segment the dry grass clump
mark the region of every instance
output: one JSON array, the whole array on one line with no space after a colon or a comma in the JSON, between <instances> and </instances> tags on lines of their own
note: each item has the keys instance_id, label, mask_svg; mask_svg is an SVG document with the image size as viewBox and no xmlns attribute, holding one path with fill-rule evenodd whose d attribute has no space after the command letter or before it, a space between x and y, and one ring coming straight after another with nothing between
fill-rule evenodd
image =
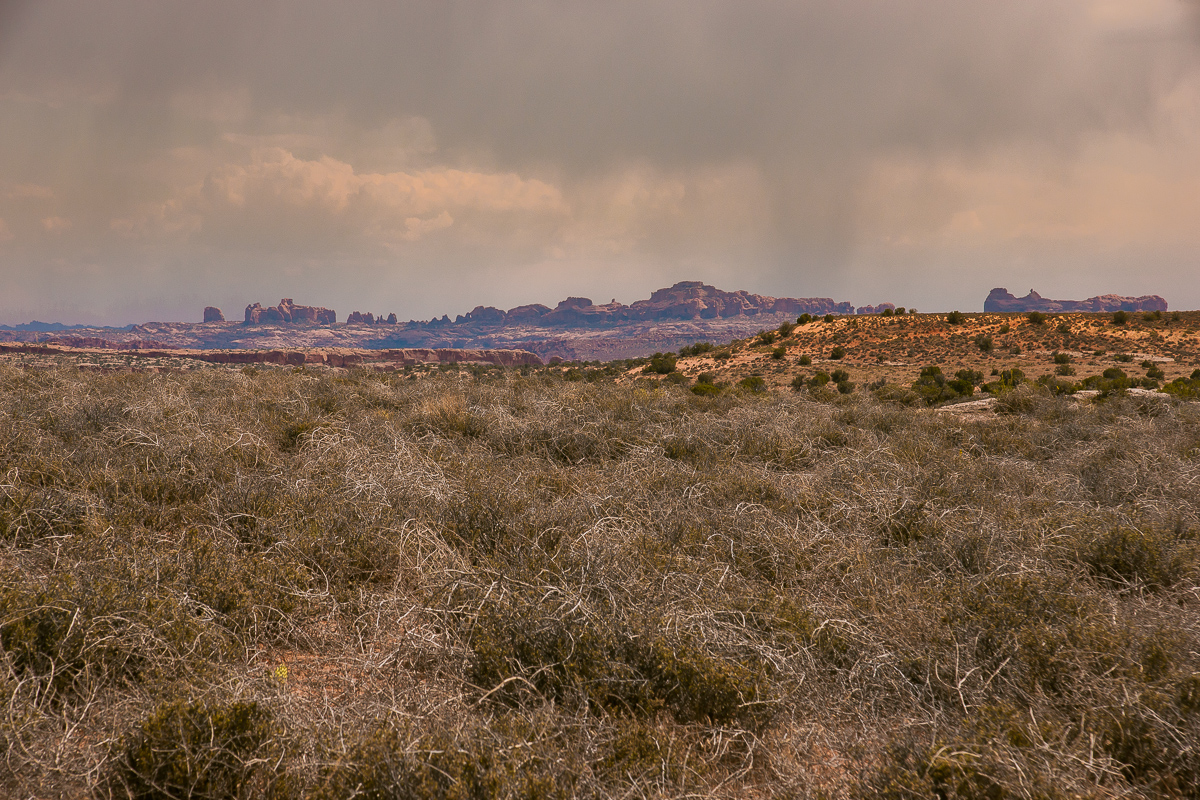
<instances>
[{"instance_id":1,"label":"dry grass clump","mask_svg":"<svg viewBox=\"0 0 1200 800\"><path fill-rule=\"evenodd\" d=\"M1013 393L1002 414L970 419L838 392L693 394L684 387L569 380L549 374L452 372L417 380L367 373L316 376L301 369L115 376L0 368L0 744L0 793L16 796L411 798L790 795L798 797L1200 797L1200 410L1177 400L1114 397L1091 406L1029 387Z\"/></svg>"}]
</instances>

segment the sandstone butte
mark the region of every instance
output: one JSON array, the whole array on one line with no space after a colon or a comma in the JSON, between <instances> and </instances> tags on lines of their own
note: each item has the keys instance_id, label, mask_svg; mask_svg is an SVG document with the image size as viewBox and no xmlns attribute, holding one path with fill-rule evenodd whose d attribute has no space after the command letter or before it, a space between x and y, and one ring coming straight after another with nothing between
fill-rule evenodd
<instances>
[{"instance_id":1,"label":"sandstone butte","mask_svg":"<svg viewBox=\"0 0 1200 800\"><path fill-rule=\"evenodd\" d=\"M1129 297L1109 294L1092 297L1082 301L1062 300L1053 300L1043 297L1031 289L1028 296L1017 298L1004 288L994 288L989 294L984 303L984 313L1009 312L1030 312L1035 311L1048 313L1095 312L1107 312L1124 311L1128 312L1155 311L1166 311L1168 307L1165 299L1156 295Z\"/></svg>"},{"instance_id":2,"label":"sandstone butte","mask_svg":"<svg viewBox=\"0 0 1200 800\"><path fill-rule=\"evenodd\" d=\"M283 298L278 306L272 307L263 307L258 303L246 306L244 324L281 323L310 323L331 325L336 323L336 314L333 310L321 307L295 305L291 298Z\"/></svg>"},{"instance_id":3,"label":"sandstone butte","mask_svg":"<svg viewBox=\"0 0 1200 800\"><path fill-rule=\"evenodd\" d=\"M524 350L430 348L368 349L329 348L325 349L215 350L171 349L141 349L122 347L121 351L144 358L178 358L216 364L245 365L263 364L296 366L361 367L374 365L383 369L426 364L472 363L505 366L542 365L542 360L535 354ZM14 353L38 355L65 355L112 354L114 347L47 344L0 343L0 353Z\"/></svg>"}]
</instances>

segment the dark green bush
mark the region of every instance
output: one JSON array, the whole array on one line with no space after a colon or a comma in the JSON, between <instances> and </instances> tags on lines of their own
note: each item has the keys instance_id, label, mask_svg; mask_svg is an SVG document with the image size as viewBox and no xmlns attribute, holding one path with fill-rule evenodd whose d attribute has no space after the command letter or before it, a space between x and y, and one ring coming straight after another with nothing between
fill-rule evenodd
<instances>
[{"instance_id":1,"label":"dark green bush","mask_svg":"<svg viewBox=\"0 0 1200 800\"><path fill-rule=\"evenodd\" d=\"M1124 325L1129 321L1130 317L1129 313L1122 310L1113 313L1112 322L1115 325Z\"/></svg>"},{"instance_id":2,"label":"dark green bush","mask_svg":"<svg viewBox=\"0 0 1200 800\"><path fill-rule=\"evenodd\" d=\"M1181 399L1193 399L1200 398L1200 370L1195 370L1190 378L1178 378L1165 385L1162 390Z\"/></svg>"},{"instance_id":3,"label":"dark green bush","mask_svg":"<svg viewBox=\"0 0 1200 800\"><path fill-rule=\"evenodd\" d=\"M655 353L643 371L649 373L664 375L671 373L676 369L677 357L673 354Z\"/></svg>"},{"instance_id":4,"label":"dark green bush","mask_svg":"<svg viewBox=\"0 0 1200 800\"><path fill-rule=\"evenodd\" d=\"M471 633L470 680L498 701L518 705L532 688L542 698L562 703L579 702L620 715L651 716L665 709L681 724L698 723L760 727L769 719L769 707L759 702L767 684L766 666L745 658L739 661L717 657L684 638L669 637L657 630L633 631L614 620L587 620L577 615L549 612L532 600L528 605L516 604L482 619Z\"/></svg>"},{"instance_id":5,"label":"dark green bush","mask_svg":"<svg viewBox=\"0 0 1200 800\"><path fill-rule=\"evenodd\" d=\"M1025 383L1026 377L1022 370L1013 367L1012 369L1000 371L999 380L994 382L990 382L983 385L983 390L994 395L998 395L1011 390Z\"/></svg>"},{"instance_id":6,"label":"dark green bush","mask_svg":"<svg viewBox=\"0 0 1200 800\"><path fill-rule=\"evenodd\" d=\"M1048 318L1047 315L1041 312L1033 311L1026 314L1026 318L1029 323L1036 326L1040 326L1045 324Z\"/></svg>"},{"instance_id":7,"label":"dark green bush","mask_svg":"<svg viewBox=\"0 0 1200 800\"><path fill-rule=\"evenodd\" d=\"M738 382L739 387L749 392L756 393L761 393L767 391L767 385L765 379L758 375L751 375Z\"/></svg>"},{"instance_id":8,"label":"dark green bush","mask_svg":"<svg viewBox=\"0 0 1200 800\"><path fill-rule=\"evenodd\" d=\"M679 350L679 355L682 357L697 356L712 352L715 348L714 344L707 342L697 342L689 346L685 346Z\"/></svg>"},{"instance_id":9,"label":"dark green bush","mask_svg":"<svg viewBox=\"0 0 1200 800\"><path fill-rule=\"evenodd\" d=\"M930 365L923 368L918 378L912 385L911 390L928 405L932 405L953 400L963 396L970 396L974 390L974 385L971 381L960 378L953 380L948 380L938 365Z\"/></svg>"},{"instance_id":10,"label":"dark green bush","mask_svg":"<svg viewBox=\"0 0 1200 800\"><path fill-rule=\"evenodd\" d=\"M786 338L792 335L796 327L796 323L782 322L777 330L780 337Z\"/></svg>"},{"instance_id":11,"label":"dark green bush","mask_svg":"<svg viewBox=\"0 0 1200 800\"><path fill-rule=\"evenodd\" d=\"M771 354L771 357L776 360L782 360L786 355L787 351L786 347L781 346L774 349Z\"/></svg>"},{"instance_id":12,"label":"dark green bush","mask_svg":"<svg viewBox=\"0 0 1200 800\"><path fill-rule=\"evenodd\" d=\"M808 313L804 313L799 315L797 319L797 325L804 325L808 324L814 320L814 317Z\"/></svg>"},{"instance_id":13,"label":"dark green bush","mask_svg":"<svg viewBox=\"0 0 1200 800\"><path fill-rule=\"evenodd\" d=\"M946 318L946 322L951 325L958 325L963 323L966 318L960 311L955 310L949 313Z\"/></svg>"},{"instance_id":14,"label":"dark green bush","mask_svg":"<svg viewBox=\"0 0 1200 800\"><path fill-rule=\"evenodd\" d=\"M991 353L994 348L994 343L992 337L981 334L976 336L974 341L979 350L985 353Z\"/></svg>"},{"instance_id":15,"label":"dark green bush","mask_svg":"<svg viewBox=\"0 0 1200 800\"><path fill-rule=\"evenodd\" d=\"M802 355L799 359L798 363L802 366L811 366L812 362L811 356L807 355Z\"/></svg>"},{"instance_id":16,"label":"dark green bush","mask_svg":"<svg viewBox=\"0 0 1200 800\"><path fill-rule=\"evenodd\" d=\"M759 343L765 345L772 345L778 337L777 331L764 331L766 330L758 332L757 336Z\"/></svg>"},{"instance_id":17,"label":"dark green bush","mask_svg":"<svg viewBox=\"0 0 1200 800\"><path fill-rule=\"evenodd\" d=\"M920 798L935 798L939 800L1005 800L1019 796L1006 788L1002 769L998 763L980 756L978 747L960 743L945 743L923 746L910 742L899 742L888 748L880 768L866 776L855 788L854 796L863 800L916 800ZM1054 795L1044 794L1037 796L1050 800Z\"/></svg>"},{"instance_id":18,"label":"dark green bush","mask_svg":"<svg viewBox=\"0 0 1200 800\"><path fill-rule=\"evenodd\" d=\"M1185 566L1186 552L1181 552L1173 534L1167 531L1151 529L1149 531L1120 527L1108 531L1085 542L1079 555L1081 562L1098 578L1124 587L1135 586L1158 589L1170 586L1179 579Z\"/></svg>"},{"instance_id":19,"label":"dark green bush","mask_svg":"<svg viewBox=\"0 0 1200 800\"><path fill-rule=\"evenodd\" d=\"M267 709L255 702L234 702L227 704L177 701L165 704L120 741L106 779L106 792L112 796L135 800L271 798L298 796L286 775L286 762L281 729Z\"/></svg>"},{"instance_id":20,"label":"dark green bush","mask_svg":"<svg viewBox=\"0 0 1200 800\"><path fill-rule=\"evenodd\" d=\"M830 359L835 360L839 360L845 357L846 351L843 347L839 346L835 346L830 353Z\"/></svg>"}]
</instances>

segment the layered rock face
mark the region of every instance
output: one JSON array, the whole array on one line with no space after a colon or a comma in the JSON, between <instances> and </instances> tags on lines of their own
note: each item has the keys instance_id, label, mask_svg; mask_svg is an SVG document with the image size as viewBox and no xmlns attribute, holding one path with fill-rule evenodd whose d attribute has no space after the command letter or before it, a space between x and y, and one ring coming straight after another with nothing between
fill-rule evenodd
<instances>
[{"instance_id":1,"label":"layered rock face","mask_svg":"<svg viewBox=\"0 0 1200 800\"><path fill-rule=\"evenodd\" d=\"M205 308L203 312L203 323L224 322L225 318L220 308L210 306Z\"/></svg>"},{"instance_id":2,"label":"layered rock face","mask_svg":"<svg viewBox=\"0 0 1200 800\"><path fill-rule=\"evenodd\" d=\"M277 307L262 307L258 302L247 306L245 312L245 324L282 323L297 323L334 324L336 320L336 311L321 307L294 305L292 298L283 298Z\"/></svg>"},{"instance_id":3,"label":"layered rock face","mask_svg":"<svg viewBox=\"0 0 1200 800\"><path fill-rule=\"evenodd\" d=\"M1031 289L1030 293L1024 297L1016 297L1004 288L994 288L989 294L984 304L984 312L1026 312L1037 311L1046 313L1138 311L1166 311L1168 306L1165 299L1156 295L1129 297L1109 294L1092 297L1082 301L1062 300L1053 300L1044 298Z\"/></svg>"}]
</instances>

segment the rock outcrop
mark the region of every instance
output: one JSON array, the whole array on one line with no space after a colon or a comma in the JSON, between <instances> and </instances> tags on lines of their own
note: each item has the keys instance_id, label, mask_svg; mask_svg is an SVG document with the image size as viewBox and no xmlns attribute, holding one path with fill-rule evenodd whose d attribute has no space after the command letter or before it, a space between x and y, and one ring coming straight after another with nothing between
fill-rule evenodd
<instances>
[{"instance_id":1,"label":"rock outcrop","mask_svg":"<svg viewBox=\"0 0 1200 800\"><path fill-rule=\"evenodd\" d=\"M385 318L382 313L377 316L370 312L363 312L353 311L347 318L345 323L350 324L381 325L393 325L398 324L396 315L392 313Z\"/></svg>"},{"instance_id":2,"label":"rock outcrop","mask_svg":"<svg viewBox=\"0 0 1200 800\"><path fill-rule=\"evenodd\" d=\"M849 303L839 303L827 298L778 298L749 293L745 291L727 292L697 281L685 281L654 292L649 298L626 305L614 301L598 305L587 297L568 297L552 309L540 304L518 306L506 312L493 307L478 306L467 314L458 316L454 324L499 325L530 324L558 327L593 327L635 322L724 319L774 314L853 314L855 308Z\"/></svg>"},{"instance_id":3,"label":"rock outcrop","mask_svg":"<svg viewBox=\"0 0 1200 800\"><path fill-rule=\"evenodd\" d=\"M278 306L264 308L258 302L247 306L245 312L245 324L284 323L297 324L304 323L330 325L336 323L336 314L333 310L321 307L295 305L291 298L283 298Z\"/></svg>"},{"instance_id":4,"label":"rock outcrop","mask_svg":"<svg viewBox=\"0 0 1200 800\"><path fill-rule=\"evenodd\" d=\"M219 307L205 307L203 314L203 323L223 322L226 321L222 311Z\"/></svg>"},{"instance_id":5,"label":"rock outcrop","mask_svg":"<svg viewBox=\"0 0 1200 800\"><path fill-rule=\"evenodd\" d=\"M1026 312L1037 311L1045 313L1139 311L1166 311L1168 306L1165 299L1156 295L1129 297L1109 294L1092 297L1082 301L1062 300L1052 300L1043 297L1031 289L1030 293L1024 297L1016 297L1004 288L994 288L989 294L984 303L984 312Z\"/></svg>"},{"instance_id":6,"label":"rock outcrop","mask_svg":"<svg viewBox=\"0 0 1200 800\"><path fill-rule=\"evenodd\" d=\"M882 303L875 306L870 305L856 308L855 313L859 315L868 315L881 314L885 310L890 309L894 311L896 307L891 303Z\"/></svg>"}]
</instances>

